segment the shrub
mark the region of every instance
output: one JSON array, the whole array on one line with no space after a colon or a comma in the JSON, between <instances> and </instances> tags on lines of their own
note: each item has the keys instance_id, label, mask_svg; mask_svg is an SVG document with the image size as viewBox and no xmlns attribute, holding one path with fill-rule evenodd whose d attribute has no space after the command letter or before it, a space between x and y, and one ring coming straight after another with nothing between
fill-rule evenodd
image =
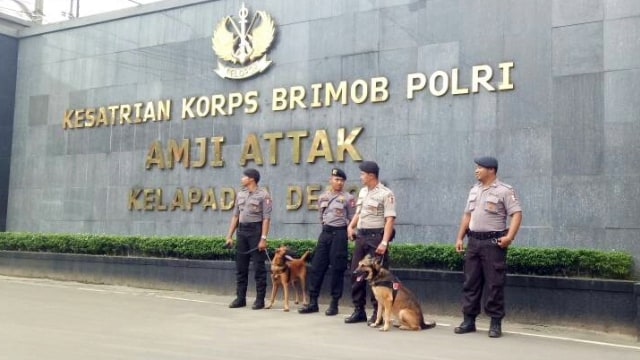
<instances>
[{"instance_id":1,"label":"shrub","mask_svg":"<svg viewBox=\"0 0 640 360\"><path fill-rule=\"evenodd\" d=\"M235 251L224 246L224 237L218 236L131 236L94 234L33 233L0 232L0 250L65 253L117 256L163 257L208 260L234 260ZM573 277L588 277L614 279L631 279L633 271L633 260L630 254L623 252L586 249L523 247L514 246L509 248L507 259L509 273L537 275ZM396 268L407 268L462 271L463 260L452 244L413 244L397 243L390 246L389 255L392 266ZM278 246L285 245L300 257L307 250L313 253L316 244L316 240L271 239L267 244L270 257ZM354 245L349 243L350 251Z\"/></svg>"}]
</instances>

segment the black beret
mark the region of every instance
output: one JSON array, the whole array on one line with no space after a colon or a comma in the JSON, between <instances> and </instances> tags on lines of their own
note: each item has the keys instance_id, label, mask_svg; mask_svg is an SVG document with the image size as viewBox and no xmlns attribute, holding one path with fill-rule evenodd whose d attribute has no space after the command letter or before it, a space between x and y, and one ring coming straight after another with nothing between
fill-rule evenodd
<instances>
[{"instance_id":1,"label":"black beret","mask_svg":"<svg viewBox=\"0 0 640 360\"><path fill-rule=\"evenodd\" d=\"M254 179L257 184L260 180L260 173L255 169L251 169L251 168L243 171L243 174L246 176Z\"/></svg>"},{"instance_id":2,"label":"black beret","mask_svg":"<svg viewBox=\"0 0 640 360\"><path fill-rule=\"evenodd\" d=\"M498 162L496 158L489 156L481 156L483 157L478 157L473 160L476 164L485 168L492 168L497 170L498 168Z\"/></svg>"},{"instance_id":3,"label":"black beret","mask_svg":"<svg viewBox=\"0 0 640 360\"><path fill-rule=\"evenodd\" d=\"M372 173L376 175L377 177L379 174L379 167L377 163L373 161L363 161L363 162L359 164L359 169L364 172L367 173Z\"/></svg>"},{"instance_id":4,"label":"black beret","mask_svg":"<svg viewBox=\"0 0 640 360\"><path fill-rule=\"evenodd\" d=\"M345 180L347 179L346 173L342 170L338 168L333 168L331 172L331 175L334 176L339 177Z\"/></svg>"}]
</instances>

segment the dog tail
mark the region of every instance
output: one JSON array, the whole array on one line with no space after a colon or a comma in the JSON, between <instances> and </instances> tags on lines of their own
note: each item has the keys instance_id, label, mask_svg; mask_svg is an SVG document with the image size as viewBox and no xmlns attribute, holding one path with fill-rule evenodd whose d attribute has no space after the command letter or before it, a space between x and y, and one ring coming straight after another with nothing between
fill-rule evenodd
<instances>
[{"instance_id":1,"label":"dog tail","mask_svg":"<svg viewBox=\"0 0 640 360\"><path fill-rule=\"evenodd\" d=\"M430 329L435 327L436 325L437 324L433 321L425 322L424 320L421 324L421 329Z\"/></svg>"}]
</instances>

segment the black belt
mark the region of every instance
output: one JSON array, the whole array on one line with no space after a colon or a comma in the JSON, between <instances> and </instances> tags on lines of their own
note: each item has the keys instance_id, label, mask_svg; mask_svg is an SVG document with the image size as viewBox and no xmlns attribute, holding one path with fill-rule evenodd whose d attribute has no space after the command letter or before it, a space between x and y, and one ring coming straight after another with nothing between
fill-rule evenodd
<instances>
[{"instance_id":1,"label":"black belt","mask_svg":"<svg viewBox=\"0 0 640 360\"><path fill-rule=\"evenodd\" d=\"M508 233L508 229L506 230L501 231L483 232L476 232L468 230L466 235L470 238L473 238L477 240L484 240L495 239L504 236Z\"/></svg>"},{"instance_id":2,"label":"black belt","mask_svg":"<svg viewBox=\"0 0 640 360\"><path fill-rule=\"evenodd\" d=\"M248 230L252 230L260 228L262 224L262 222L248 222L246 223L239 223L238 227L239 229Z\"/></svg>"},{"instance_id":3,"label":"black belt","mask_svg":"<svg viewBox=\"0 0 640 360\"><path fill-rule=\"evenodd\" d=\"M347 226L345 225L346 226L334 227L336 226L323 225L322 228L323 231L326 232L345 231L347 230Z\"/></svg>"},{"instance_id":4,"label":"black belt","mask_svg":"<svg viewBox=\"0 0 640 360\"><path fill-rule=\"evenodd\" d=\"M384 228L370 228L362 229L362 228L357 230L358 234L363 235L372 235L383 234L384 230Z\"/></svg>"}]
</instances>

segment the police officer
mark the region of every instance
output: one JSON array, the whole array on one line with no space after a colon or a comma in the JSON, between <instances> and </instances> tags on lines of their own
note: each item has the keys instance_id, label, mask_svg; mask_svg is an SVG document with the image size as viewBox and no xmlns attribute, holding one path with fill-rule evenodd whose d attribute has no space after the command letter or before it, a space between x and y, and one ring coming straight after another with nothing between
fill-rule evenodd
<instances>
[{"instance_id":1,"label":"police officer","mask_svg":"<svg viewBox=\"0 0 640 360\"><path fill-rule=\"evenodd\" d=\"M475 174L478 183L471 188L456 238L455 247L458 252L464 252L463 237L467 236L468 242L464 260L464 277L462 307L464 318L463 322L453 330L457 335L476 331L475 320L481 309L481 301L484 293L484 311L491 319L488 336L494 338L502 336L501 321L504 316L504 286L506 278L506 260L507 248L513 241L520 227L522 216L522 211L514 189L497 179L498 162L494 157L485 156L474 159L476 165ZM507 229L507 217L511 217L509 226Z\"/></svg>"},{"instance_id":2,"label":"police officer","mask_svg":"<svg viewBox=\"0 0 640 360\"><path fill-rule=\"evenodd\" d=\"M347 226L355 214L355 200L353 195L343 190L347 177L343 170L333 167L329 181L330 188L318 198L320 222L322 226L322 231L318 239L312 262L309 291L310 302L297 311L302 314L318 312L319 308L317 301L325 274L330 265L331 271L331 302L325 313L328 317L338 314L338 304L343 292L344 280L344 272L347 267L348 245Z\"/></svg>"},{"instance_id":3,"label":"police officer","mask_svg":"<svg viewBox=\"0 0 640 360\"><path fill-rule=\"evenodd\" d=\"M394 195L392 191L379 182L379 167L377 163L372 161L365 161L359 164L361 181L364 186L359 193L356 205L356 212L348 227L348 234L350 239L355 239L355 246L353 251L351 269L357 268L359 261L367 255L382 257L383 267L388 268L389 264L387 248L393 236L396 213ZM354 312L348 317L344 319L345 323L355 323L367 321L365 309L367 284L363 281L357 281L356 277L352 275L352 299L354 306ZM377 313L377 303L372 293L371 302L373 306L373 315L367 322L371 323L375 321ZM357 232L353 232L357 225Z\"/></svg>"},{"instance_id":4,"label":"police officer","mask_svg":"<svg viewBox=\"0 0 640 360\"><path fill-rule=\"evenodd\" d=\"M267 235L269 230L272 207L271 197L265 189L257 187L260 180L260 173L254 169L246 169L241 180L242 188L238 193L235 200L235 204L226 239L226 245L229 247L233 246L233 235L237 227L236 262L236 298L228 307L233 308L246 307L246 295L248 282L249 262L253 261L255 274L256 296L252 309L256 310L264 308L264 300L267 282L267 274L265 264L266 257Z\"/></svg>"}]
</instances>

